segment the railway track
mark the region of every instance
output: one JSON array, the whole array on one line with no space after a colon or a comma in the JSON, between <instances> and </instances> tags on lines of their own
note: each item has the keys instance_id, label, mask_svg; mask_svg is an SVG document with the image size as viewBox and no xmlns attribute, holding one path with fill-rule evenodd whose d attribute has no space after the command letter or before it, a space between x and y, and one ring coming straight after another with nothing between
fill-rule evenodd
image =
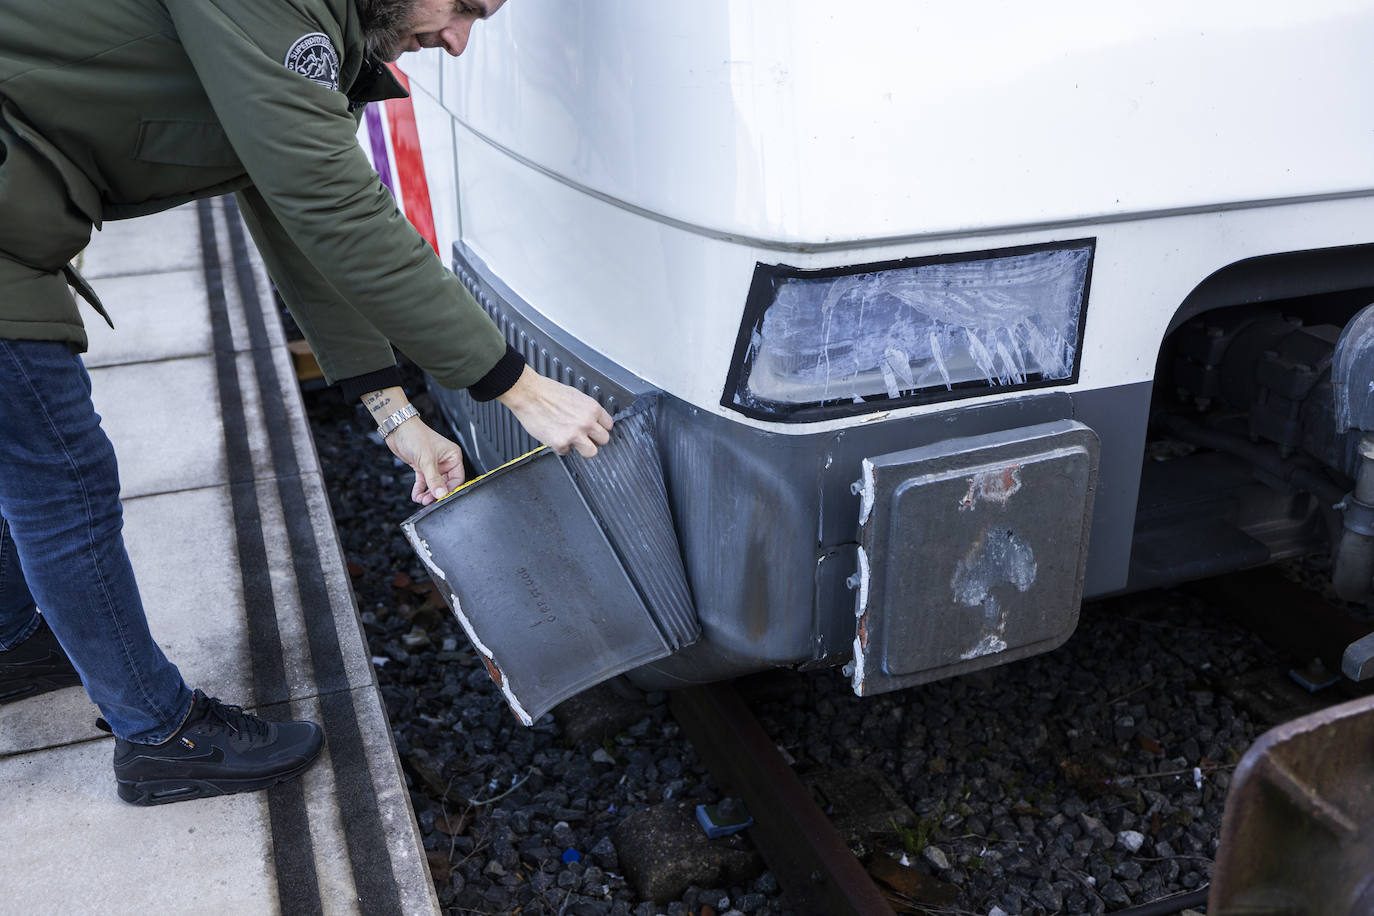
<instances>
[{"instance_id":1,"label":"railway track","mask_svg":"<svg viewBox=\"0 0 1374 916\"><path fill-rule=\"evenodd\" d=\"M674 691L671 700L672 712L720 785L742 797L756 822L751 837L792 903L801 913L840 916L885 916L893 911L885 897L780 753L732 685L725 683Z\"/></svg>"},{"instance_id":2,"label":"railway track","mask_svg":"<svg viewBox=\"0 0 1374 916\"><path fill-rule=\"evenodd\" d=\"M720 787L741 796L756 821L749 835L782 885L789 904L802 914L995 912L953 882L943 883L938 876L957 868L916 870L915 897L898 893L903 869L884 856L902 832L858 844L866 865L853 853L854 837L836 828L817 804L814 785L800 778L794 768L795 758L779 744L792 739L774 726L772 735L757 721L744 694L760 694L765 705L781 691L764 676L742 686L724 684L675 692L671 698L672 711ZM1358 685L1339 679L1320 689L1310 680L1338 667L1344 647L1369 629L1345 609L1269 568L1211 580L1178 591L1120 599L1100 605L1103 617L1091 623L1110 625L1109 616L1120 615L1119 626L1129 627L1161 601L1185 602L1212 615L1211 624L1243 644L1250 630L1262 636L1271 650L1258 652L1253 664L1208 676L1209 663L1197 666L1206 683L1228 698L1249 721L1248 736L1306 714L1317 719L1294 727L1304 740L1303 758L1329 753L1330 736L1323 737L1323 717L1333 704L1365 693ZM1209 887L1173 890L1148 900L1103 907L1103 911L1141 916L1179 912L1208 903ZM1104 782L1125 782L1127 796L1133 785L1190 778L1195 768L1177 767L1184 772L1156 776L1122 773L1104 775ZM1214 761L1199 753L1196 779L1221 780L1249 763ZM1310 778L1297 792L1317 812L1330 806L1321 799L1339 791ZM1243 871L1262 859L1251 844L1223 878L1226 883L1255 880ZM1276 846L1292 841L1281 832L1297 830L1305 819L1281 816L1269 843ZM1210 853L1215 849L1221 826L1213 797ZM1159 746L1158 740L1142 733L1136 743L1147 752ZM1067 905L1057 910L1033 904L1022 912L1078 912ZM1141 691L1112 698L1111 708L1141 698ZM1005 674L1012 681L1035 678L1012 665ZM1311 844L1290 849L1296 862L1312 854ZM1348 860L1364 851L1347 843L1340 854ZM1022 805L1022 818L1053 814ZM1230 912L1231 903L1213 901L1214 912ZM1265 912L1324 912L1279 907ZM1158 817L1144 826L1158 836ZM860 729L849 737L862 742L866 730ZM1223 901L1237 898L1232 885ZM1348 889L1333 888L1331 893L1349 895ZM888 880L875 882L874 870ZM1242 786L1250 794L1265 790ZM943 851L933 861L950 859ZM1094 905L1084 898L1085 913ZM1187 688L1202 693L1196 682ZM1222 781L1222 796L1231 783ZM1121 873L1136 873L1128 864Z\"/></svg>"},{"instance_id":3,"label":"railway track","mask_svg":"<svg viewBox=\"0 0 1374 916\"><path fill-rule=\"evenodd\" d=\"M754 822L750 838L780 882L788 903L804 916L894 916L899 912L929 912L922 902L902 895L895 887L884 888L858 859L844 837L818 805L812 791L796 776L783 754L771 740L732 683L723 683L677 691L671 697L672 712L721 787L740 796ZM1208 890L1170 896L1117 912L1125 916L1164 916L1207 904ZM942 903L931 904L941 910L947 909ZM891 866L882 873L893 875Z\"/></svg>"}]
</instances>

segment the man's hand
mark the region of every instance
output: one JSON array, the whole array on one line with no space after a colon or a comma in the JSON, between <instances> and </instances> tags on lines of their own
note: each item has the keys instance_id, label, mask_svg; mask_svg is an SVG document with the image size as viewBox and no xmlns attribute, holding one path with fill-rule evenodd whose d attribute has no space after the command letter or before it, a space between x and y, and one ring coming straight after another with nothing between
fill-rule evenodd
<instances>
[{"instance_id":1,"label":"man's hand","mask_svg":"<svg viewBox=\"0 0 1374 916\"><path fill-rule=\"evenodd\" d=\"M464 482L465 477L461 450L458 445L429 428L419 416L403 422L384 441L394 455L414 469L415 479L411 494L412 500L422 505L428 505L445 496Z\"/></svg>"},{"instance_id":2,"label":"man's hand","mask_svg":"<svg viewBox=\"0 0 1374 916\"><path fill-rule=\"evenodd\" d=\"M515 416L530 435L559 454L565 454L571 449L588 458L595 456L598 446L608 443L613 419L595 400L575 389L540 375L527 365L515 384L498 398Z\"/></svg>"},{"instance_id":3,"label":"man's hand","mask_svg":"<svg viewBox=\"0 0 1374 916\"><path fill-rule=\"evenodd\" d=\"M444 497L464 481L462 453L458 445L429 428L419 416L404 420L383 440L393 454L411 467L416 474L411 496L415 502L426 505ZM387 417L410 405L401 387L390 387L364 394L361 399L379 427Z\"/></svg>"}]
</instances>

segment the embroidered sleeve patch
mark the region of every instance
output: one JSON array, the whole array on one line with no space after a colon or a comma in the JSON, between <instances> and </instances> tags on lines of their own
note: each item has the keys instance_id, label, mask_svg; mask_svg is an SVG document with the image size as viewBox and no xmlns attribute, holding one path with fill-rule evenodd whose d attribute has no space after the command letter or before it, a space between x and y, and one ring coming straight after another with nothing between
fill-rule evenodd
<instances>
[{"instance_id":1,"label":"embroidered sleeve patch","mask_svg":"<svg viewBox=\"0 0 1374 916\"><path fill-rule=\"evenodd\" d=\"M325 34L316 32L303 35L292 44L287 53L284 63L287 68L304 76L314 82L332 90L339 89L339 58L329 38Z\"/></svg>"}]
</instances>

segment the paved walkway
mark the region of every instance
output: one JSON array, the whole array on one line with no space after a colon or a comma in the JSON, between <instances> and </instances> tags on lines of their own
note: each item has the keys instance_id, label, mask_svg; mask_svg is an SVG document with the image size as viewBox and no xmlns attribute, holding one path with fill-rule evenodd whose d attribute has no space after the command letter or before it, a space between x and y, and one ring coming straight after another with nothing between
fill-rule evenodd
<instances>
[{"instance_id":1,"label":"paved walkway","mask_svg":"<svg viewBox=\"0 0 1374 916\"><path fill-rule=\"evenodd\" d=\"M96 406L118 451L125 508L125 536L156 637L192 686L275 717L304 716L323 723L327 744L323 757L304 777L265 792L138 809L118 801L111 768L112 740L94 728L97 710L75 687L0 708L0 826L5 862L0 871L0 912L20 914L140 914L188 910L218 914L323 913L435 913L437 905L359 622L301 400L261 263L230 201L213 201L105 227L83 256L82 267L119 327L114 333L87 309L92 342L88 359Z\"/></svg>"}]
</instances>

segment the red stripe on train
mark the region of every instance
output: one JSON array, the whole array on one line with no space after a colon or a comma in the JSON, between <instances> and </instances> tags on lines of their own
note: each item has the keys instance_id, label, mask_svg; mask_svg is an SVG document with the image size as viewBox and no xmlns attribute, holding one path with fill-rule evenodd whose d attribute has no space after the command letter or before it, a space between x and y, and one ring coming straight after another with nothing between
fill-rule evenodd
<instances>
[{"instance_id":1,"label":"red stripe on train","mask_svg":"<svg viewBox=\"0 0 1374 916\"><path fill-rule=\"evenodd\" d=\"M438 254L438 247L431 202L414 113L412 98L386 100L385 105L397 175L399 181L405 214L418 231ZM393 64L387 64L405 90L410 91L409 79Z\"/></svg>"}]
</instances>

